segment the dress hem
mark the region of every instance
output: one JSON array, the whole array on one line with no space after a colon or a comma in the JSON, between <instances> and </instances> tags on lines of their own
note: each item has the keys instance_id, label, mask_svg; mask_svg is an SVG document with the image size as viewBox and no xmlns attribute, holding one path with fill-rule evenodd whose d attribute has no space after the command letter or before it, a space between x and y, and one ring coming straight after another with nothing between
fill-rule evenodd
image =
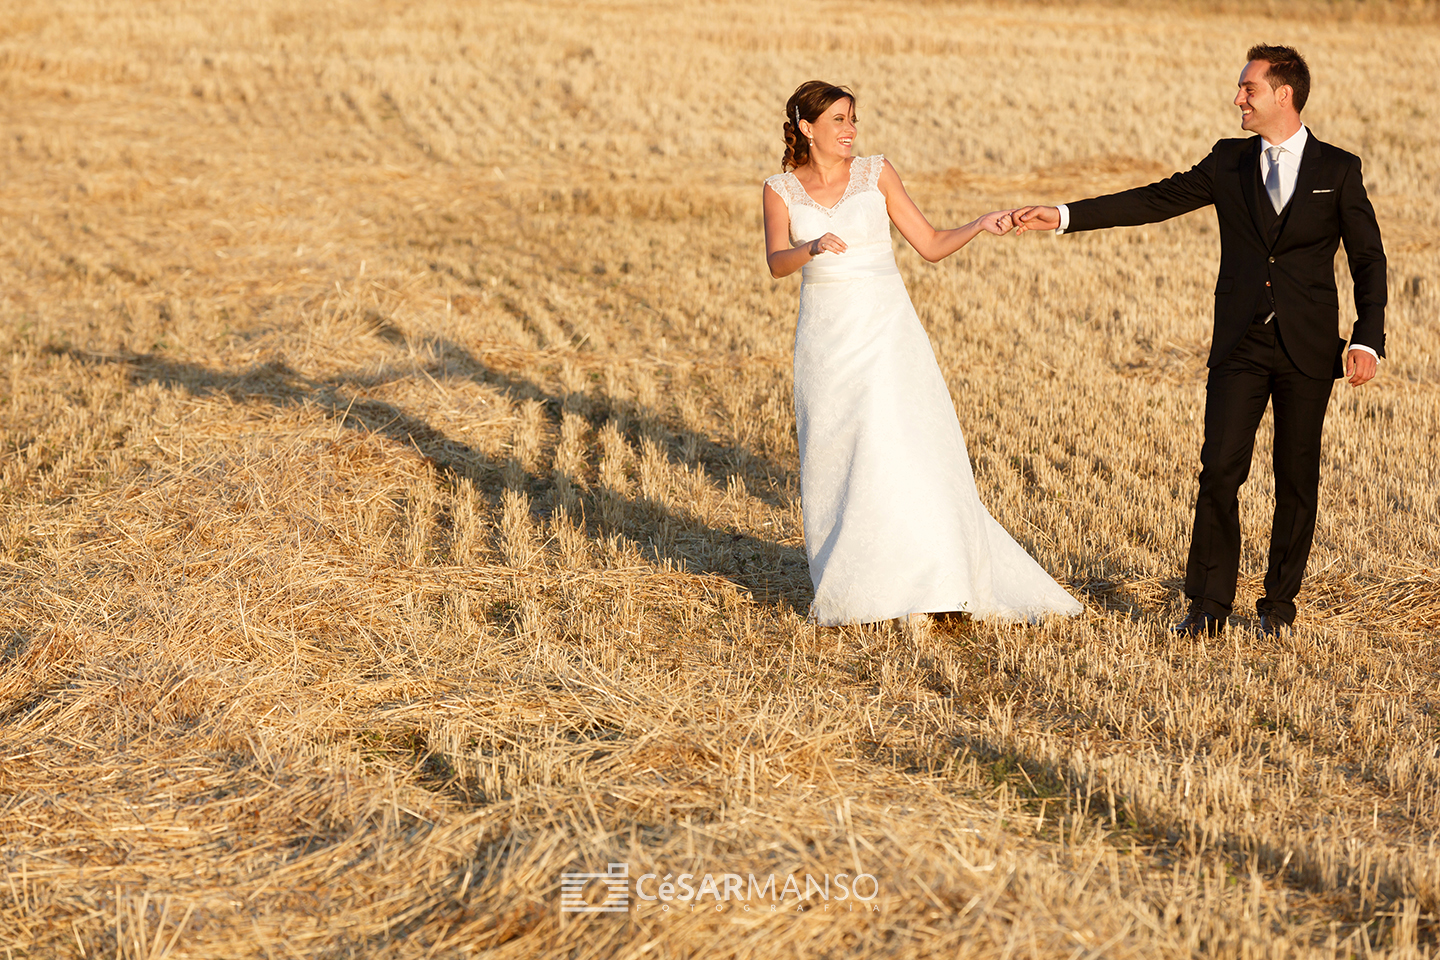
<instances>
[{"instance_id":1,"label":"dress hem","mask_svg":"<svg viewBox=\"0 0 1440 960\"><path fill-rule=\"evenodd\" d=\"M1073 607L1041 606L1023 609L1007 608L993 608L986 610L966 610L954 604L942 605L921 605L921 609L909 609L883 614L861 614L854 617L821 617L812 610L807 619L819 626L861 625L903 618L915 613L934 614L956 613L967 614L980 621L1000 621L1035 624L1050 616L1074 617L1084 611L1084 605L1076 600Z\"/></svg>"}]
</instances>

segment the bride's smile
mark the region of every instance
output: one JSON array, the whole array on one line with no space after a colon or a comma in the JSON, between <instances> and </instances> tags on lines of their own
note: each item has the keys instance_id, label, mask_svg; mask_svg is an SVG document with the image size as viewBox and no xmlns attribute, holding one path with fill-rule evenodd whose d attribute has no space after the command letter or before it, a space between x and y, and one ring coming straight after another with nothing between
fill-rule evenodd
<instances>
[{"instance_id":1,"label":"bride's smile","mask_svg":"<svg viewBox=\"0 0 1440 960\"><path fill-rule=\"evenodd\" d=\"M853 101L847 98L842 98L831 105L814 120L802 124L802 132L807 133L812 147L812 162L823 168L848 159L852 156L857 124Z\"/></svg>"}]
</instances>

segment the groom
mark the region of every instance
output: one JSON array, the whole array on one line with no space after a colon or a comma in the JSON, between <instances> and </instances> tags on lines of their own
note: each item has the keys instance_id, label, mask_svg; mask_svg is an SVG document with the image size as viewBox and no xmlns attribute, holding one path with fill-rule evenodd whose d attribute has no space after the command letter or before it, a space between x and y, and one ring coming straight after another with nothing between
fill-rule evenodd
<instances>
[{"instance_id":1,"label":"groom","mask_svg":"<svg viewBox=\"0 0 1440 960\"><path fill-rule=\"evenodd\" d=\"M1058 207L1034 206L1016 211L1017 233L1045 228L1061 233L1158 222L1213 203L1221 237L1197 502L1184 586L1191 608L1173 632L1190 636L1219 634L1232 608L1240 559L1239 489L1248 476L1256 431L1268 400L1274 405L1275 508L1263 598L1256 603L1262 632L1273 635L1290 627L1316 524L1322 426L1334 378L1345 376L1353 387L1371 380L1385 351L1386 259L1375 214L1365 192L1359 158L1313 136L1300 120L1310 88L1309 69L1300 54L1290 47L1260 45L1250 48L1234 102L1241 112L1241 127L1255 137L1220 140L1195 167L1151 185ZM1352 276L1358 317L1348 346L1338 335L1338 298L1332 260L1342 239Z\"/></svg>"}]
</instances>

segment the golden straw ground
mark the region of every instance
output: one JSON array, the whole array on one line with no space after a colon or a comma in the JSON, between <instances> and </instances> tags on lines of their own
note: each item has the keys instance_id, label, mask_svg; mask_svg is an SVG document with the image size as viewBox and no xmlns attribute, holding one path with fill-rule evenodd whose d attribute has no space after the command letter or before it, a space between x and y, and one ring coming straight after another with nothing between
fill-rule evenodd
<instances>
[{"instance_id":1,"label":"golden straw ground","mask_svg":"<svg viewBox=\"0 0 1440 960\"><path fill-rule=\"evenodd\" d=\"M13 957L508 956L1416 957L1434 954L1440 903L1440 749L1435 718L1440 600L1439 204L1434 198L1440 43L1435 5L1306 5L1259 19L1236 6L685 5L117 3L12 4L0 30L0 945ZM1208 210L1167 224L1082 237L983 239L936 267L902 251L901 266L953 392L983 493L997 518L1088 605L1080 619L1030 628L947 622L916 638L889 626L817 630L809 624L788 361L798 284L768 279L760 253L759 182L778 167L781 102L799 81L818 75L858 90L862 153L886 153L937 223L1027 201L1062 201L1163 176L1237 130L1229 95L1246 45L1262 40L1300 45L1317 75L1307 120L1321 137L1361 154L1391 258L1390 356L1373 386L1336 389L1327 428L1321 523L1296 634L1274 641L1249 630L1269 521L1268 433L1242 503L1246 542L1239 617L1223 640L1171 641L1194 488L1216 234ZM639 874L873 874L876 910L713 910L644 902L626 916L560 914L560 873L616 862Z\"/></svg>"}]
</instances>

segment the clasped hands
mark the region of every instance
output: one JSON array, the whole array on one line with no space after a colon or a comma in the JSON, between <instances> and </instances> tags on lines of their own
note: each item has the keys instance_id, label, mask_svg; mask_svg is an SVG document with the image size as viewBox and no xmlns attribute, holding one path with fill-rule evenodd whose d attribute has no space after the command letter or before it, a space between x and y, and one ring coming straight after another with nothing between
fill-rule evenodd
<instances>
[{"instance_id":1,"label":"clasped hands","mask_svg":"<svg viewBox=\"0 0 1440 960\"><path fill-rule=\"evenodd\" d=\"M986 231L996 235L1003 235L1012 231L1017 234L1038 230L1053 231L1060 227L1060 216L1058 208L1052 206L1032 205L1013 209L993 212L982 217L980 223Z\"/></svg>"}]
</instances>

